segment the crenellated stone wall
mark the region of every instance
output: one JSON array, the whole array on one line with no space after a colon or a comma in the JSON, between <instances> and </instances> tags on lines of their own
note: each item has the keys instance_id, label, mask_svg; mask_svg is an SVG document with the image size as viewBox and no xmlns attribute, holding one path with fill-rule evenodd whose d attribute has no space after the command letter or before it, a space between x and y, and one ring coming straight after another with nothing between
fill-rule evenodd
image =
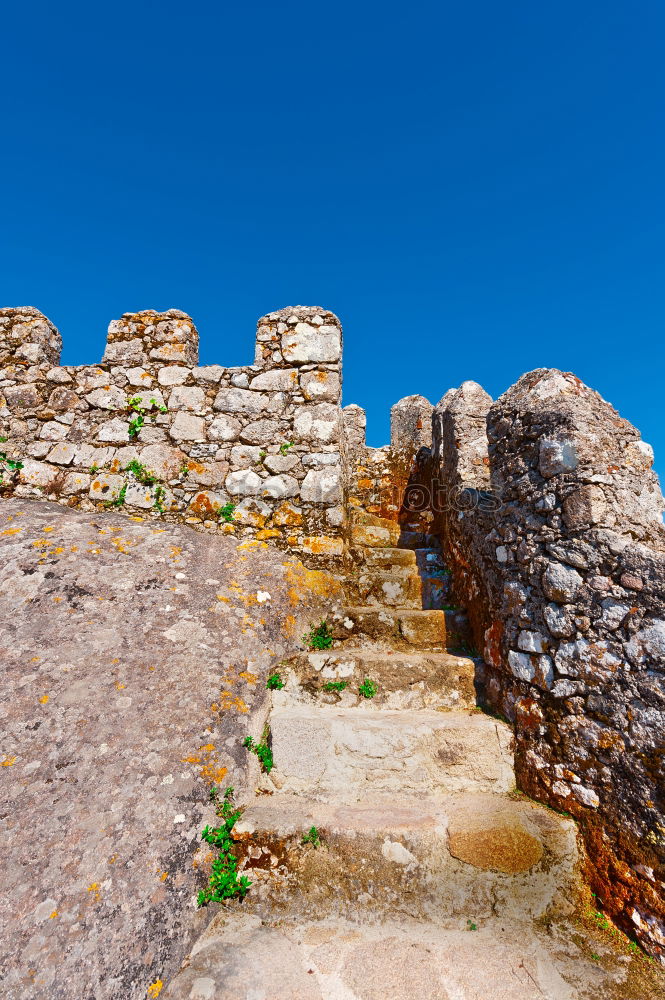
<instances>
[{"instance_id":1,"label":"crenellated stone wall","mask_svg":"<svg viewBox=\"0 0 665 1000\"><path fill-rule=\"evenodd\" d=\"M449 503L436 506L434 523L454 578L454 595L468 609L478 651L485 661L478 669L486 703L515 723L517 779L522 790L578 818L590 858L588 877L602 907L654 955L665 956L665 805L663 801L665 744L665 535L662 521L663 499L652 465L653 455L636 430L604 400L569 373L543 369L525 375L494 404L481 387L469 382L445 395L434 411L432 456L422 456L420 478L442 485Z\"/></svg>"},{"instance_id":2,"label":"crenellated stone wall","mask_svg":"<svg viewBox=\"0 0 665 1000\"><path fill-rule=\"evenodd\" d=\"M243 367L198 366L198 333L192 319L180 311L129 313L110 324L104 359L98 366L60 366L61 334L35 309L0 309L0 416L2 495L48 499L81 509L112 509L137 516L182 520L196 527L269 541L316 564L340 558L342 551L343 511L341 500L340 425L342 329L334 314L318 308L295 307L273 312L259 320L254 364Z\"/></svg>"},{"instance_id":3,"label":"crenellated stone wall","mask_svg":"<svg viewBox=\"0 0 665 1000\"><path fill-rule=\"evenodd\" d=\"M323 309L296 307L271 313L259 320L254 364L237 368L198 365L198 334L191 318L178 311L129 313L110 325L104 360L98 366L59 366L61 337L51 322L35 309L0 309L0 497L43 498L85 511L112 509L139 519L183 521L193 527L271 544L353 580L353 544L394 544L394 523L438 536L453 579L453 598L468 611L478 655L478 686L487 705L514 723L519 788L578 819L590 860L589 879L601 905L654 955L665 956L665 814L663 774L665 755L665 546L663 503L650 449L608 403L570 374L544 369L526 374L496 402L472 381L446 393L435 409L421 396L406 397L391 409L391 446L367 448L364 411L355 405L341 409L342 330L338 318Z\"/></svg>"}]
</instances>

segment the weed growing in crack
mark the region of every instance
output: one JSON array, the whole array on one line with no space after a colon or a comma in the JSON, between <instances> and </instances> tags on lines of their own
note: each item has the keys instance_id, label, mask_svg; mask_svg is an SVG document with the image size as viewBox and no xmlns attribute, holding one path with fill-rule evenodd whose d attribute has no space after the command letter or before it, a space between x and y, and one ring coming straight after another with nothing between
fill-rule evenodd
<instances>
[{"instance_id":1,"label":"weed growing in crack","mask_svg":"<svg viewBox=\"0 0 665 1000\"><path fill-rule=\"evenodd\" d=\"M216 803L217 813L224 821L221 826L210 828L207 824L201 835L203 840L219 849L219 855L213 862L208 886L199 892L197 902L199 907L211 902L221 902L226 899L236 897L244 898L251 885L251 881L244 876L238 877L237 865L238 861L233 852L234 843L231 834L233 827L241 814L241 810L233 807L233 787L227 788L220 803L217 789L213 787L210 791L210 799Z\"/></svg>"},{"instance_id":2,"label":"weed growing in crack","mask_svg":"<svg viewBox=\"0 0 665 1000\"><path fill-rule=\"evenodd\" d=\"M227 502L224 506L221 507L218 513L218 519L227 523L233 522L236 505L231 502Z\"/></svg>"},{"instance_id":3,"label":"weed growing in crack","mask_svg":"<svg viewBox=\"0 0 665 1000\"><path fill-rule=\"evenodd\" d=\"M21 461L8 458L5 452L0 452L0 484L2 484L4 480L5 471L13 475L24 467ZM7 438L3 438L3 442L7 440Z\"/></svg>"},{"instance_id":4,"label":"weed growing in crack","mask_svg":"<svg viewBox=\"0 0 665 1000\"><path fill-rule=\"evenodd\" d=\"M287 456L288 452L293 446L295 442L283 442L279 447L279 451L282 456Z\"/></svg>"},{"instance_id":5,"label":"weed growing in crack","mask_svg":"<svg viewBox=\"0 0 665 1000\"><path fill-rule=\"evenodd\" d=\"M310 844L315 848L321 847L322 841L318 829L313 825L308 832L302 836L301 843L303 845Z\"/></svg>"},{"instance_id":6,"label":"weed growing in crack","mask_svg":"<svg viewBox=\"0 0 665 1000\"><path fill-rule=\"evenodd\" d=\"M273 767L273 758L272 751L268 743L269 733L268 725L265 725L261 738L257 744L249 735L243 742L243 746L251 752L255 754L259 760L262 769L265 773L269 774Z\"/></svg>"},{"instance_id":7,"label":"weed growing in crack","mask_svg":"<svg viewBox=\"0 0 665 1000\"><path fill-rule=\"evenodd\" d=\"M153 509L157 510L160 513L165 513L164 502L166 495L166 491L164 487L160 485L155 487L154 496L154 500Z\"/></svg>"},{"instance_id":8,"label":"weed growing in crack","mask_svg":"<svg viewBox=\"0 0 665 1000\"><path fill-rule=\"evenodd\" d=\"M127 483L124 483L120 489L117 497L113 500L105 502L105 506L108 508L116 507L118 508L122 507L125 503L126 494L127 490Z\"/></svg>"},{"instance_id":9,"label":"weed growing in crack","mask_svg":"<svg viewBox=\"0 0 665 1000\"><path fill-rule=\"evenodd\" d=\"M272 690L280 690L285 687L285 683L281 677L281 674L277 671L268 677L266 685L267 689Z\"/></svg>"},{"instance_id":10,"label":"weed growing in crack","mask_svg":"<svg viewBox=\"0 0 665 1000\"><path fill-rule=\"evenodd\" d=\"M143 485L152 485L157 481L157 477L154 473L149 471L141 462L136 459L132 459L125 467L124 471L130 472L139 483Z\"/></svg>"},{"instance_id":11,"label":"weed growing in crack","mask_svg":"<svg viewBox=\"0 0 665 1000\"><path fill-rule=\"evenodd\" d=\"M477 924L469 919L467 919L467 930L472 931L478 930L477 929Z\"/></svg>"},{"instance_id":12,"label":"weed growing in crack","mask_svg":"<svg viewBox=\"0 0 665 1000\"><path fill-rule=\"evenodd\" d=\"M327 681L323 686L323 690L327 692L341 692L348 686L348 682L344 681Z\"/></svg>"},{"instance_id":13,"label":"weed growing in crack","mask_svg":"<svg viewBox=\"0 0 665 1000\"><path fill-rule=\"evenodd\" d=\"M127 407L136 414L130 421L128 431L130 438L137 438L145 422L145 417L148 413L153 423L157 418L158 413L164 413L168 412L168 408L164 405L159 403L152 397L148 406L146 407L141 396L135 396L127 399ZM154 409L154 412L149 412Z\"/></svg>"},{"instance_id":14,"label":"weed growing in crack","mask_svg":"<svg viewBox=\"0 0 665 1000\"><path fill-rule=\"evenodd\" d=\"M328 625L327 621L323 619L318 626L313 625L308 632L303 635L302 640L309 649L326 650L332 648L333 636L332 631Z\"/></svg>"},{"instance_id":15,"label":"weed growing in crack","mask_svg":"<svg viewBox=\"0 0 665 1000\"><path fill-rule=\"evenodd\" d=\"M365 678L364 682L359 686L358 691L362 698L371 699L378 693L378 685L372 680L368 678Z\"/></svg>"}]
</instances>

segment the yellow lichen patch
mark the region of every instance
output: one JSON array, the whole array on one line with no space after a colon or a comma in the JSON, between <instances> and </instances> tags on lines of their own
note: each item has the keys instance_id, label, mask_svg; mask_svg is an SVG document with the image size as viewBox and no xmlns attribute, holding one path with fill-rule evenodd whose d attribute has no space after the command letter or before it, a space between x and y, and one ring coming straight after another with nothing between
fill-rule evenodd
<instances>
[{"instance_id":1,"label":"yellow lichen patch","mask_svg":"<svg viewBox=\"0 0 665 1000\"><path fill-rule=\"evenodd\" d=\"M53 550L54 554L60 554L64 552L64 548L62 547L57 547Z\"/></svg>"},{"instance_id":2,"label":"yellow lichen patch","mask_svg":"<svg viewBox=\"0 0 665 1000\"><path fill-rule=\"evenodd\" d=\"M236 526L230 523L225 523L220 526L220 532L224 534L235 534L236 530Z\"/></svg>"},{"instance_id":3,"label":"yellow lichen patch","mask_svg":"<svg viewBox=\"0 0 665 1000\"><path fill-rule=\"evenodd\" d=\"M115 687L117 690L121 690L125 689L126 685L125 684L118 681L118 682L115 683Z\"/></svg>"},{"instance_id":4,"label":"yellow lichen patch","mask_svg":"<svg viewBox=\"0 0 665 1000\"><path fill-rule=\"evenodd\" d=\"M226 774L228 769L220 765L216 748L214 744L210 743L200 747L197 753L182 758L183 762L199 765L200 769L200 776L208 783L215 784L222 781Z\"/></svg>"},{"instance_id":5,"label":"yellow lichen patch","mask_svg":"<svg viewBox=\"0 0 665 1000\"><path fill-rule=\"evenodd\" d=\"M169 874L168 871L164 871L159 874L160 881L164 882L168 877Z\"/></svg>"},{"instance_id":6,"label":"yellow lichen patch","mask_svg":"<svg viewBox=\"0 0 665 1000\"><path fill-rule=\"evenodd\" d=\"M14 765L17 759L17 756L6 756L4 760L1 762L1 766L5 767L9 767Z\"/></svg>"},{"instance_id":7,"label":"yellow lichen patch","mask_svg":"<svg viewBox=\"0 0 665 1000\"><path fill-rule=\"evenodd\" d=\"M238 676L246 681L246 683L252 685L256 684L258 680L258 676L252 672L246 671L241 671Z\"/></svg>"},{"instance_id":8,"label":"yellow lichen patch","mask_svg":"<svg viewBox=\"0 0 665 1000\"><path fill-rule=\"evenodd\" d=\"M147 991L147 996L152 1000L158 997L161 992L163 988L163 981L160 979L156 979L155 982L149 985Z\"/></svg>"},{"instance_id":9,"label":"yellow lichen patch","mask_svg":"<svg viewBox=\"0 0 665 1000\"><path fill-rule=\"evenodd\" d=\"M116 536L111 539L111 544L115 547L118 552L125 554L129 554L129 547L132 543L126 540L120 536Z\"/></svg>"},{"instance_id":10,"label":"yellow lichen patch","mask_svg":"<svg viewBox=\"0 0 665 1000\"><path fill-rule=\"evenodd\" d=\"M285 635L292 636L295 632L297 623L296 618L292 615L288 615L284 620L283 628Z\"/></svg>"},{"instance_id":11,"label":"yellow lichen patch","mask_svg":"<svg viewBox=\"0 0 665 1000\"><path fill-rule=\"evenodd\" d=\"M54 530L54 526L48 526L42 529L44 533L48 533L53 531Z\"/></svg>"},{"instance_id":12,"label":"yellow lichen patch","mask_svg":"<svg viewBox=\"0 0 665 1000\"><path fill-rule=\"evenodd\" d=\"M23 529L19 527L15 528L6 529L0 533L1 536L9 536L17 534Z\"/></svg>"},{"instance_id":13,"label":"yellow lichen patch","mask_svg":"<svg viewBox=\"0 0 665 1000\"><path fill-rule=\"evenodd\" d=\"M37 539L31 543L33 547L41 548L48 547L52 544L49 540L45 539Z\"/></svg>"},{"instance_id":14,"label":"yellow lichen patch","mask_svg":"<svg viewBox=\"0 0 665 1000\"><path fill-rule=\"evenodd\" d=\"M303 538L303 547L305 551L311 554L342 555L343 551L343 543L341 539L328 536L307 536Z\"/></svg>"},{"instance_id":15,"label":"yellow lichen patch","mask_svg":"<svg viewBox=\"0 0 665 1000\"><path fill-rule=\"evenodd\" d=\"M259 548L265 549L268 547L266 543L255 540L248 540L250 541L243 542L238 545L238 550L251 550Z\"/></svg>"},{"instance_id":16,"label":"yellow lichen patch","mask_svg":"<svg viewBox=\"0 0 665 1000\"><path fill-rule=\"evenodd\" d=\"M173 545L170 548L170 558L175 559L180 556L182 552L182 547Z\"/></svg>"},{"instance_id":17,"label":"yellow lichen patch","mask_svg":"<svg viewBox=\"0 0 665 1000\"><path fill-rule=\"evenodd\" d=\"M292 505L287 502L283 502L280 506L274 513L272 520L274 524L282 526L297 526L302 524L303 520L301 513L295 509Z\"/></svg>"},{"instance_id":18,"label":"yellow lichen patch","mask_svg":"<svg viewBox=\"0 0 665 1000\"><path fill-rule=\"evenodd\" d=\"M249 710L245 702L238 696L234 696L230 691L220 691L220 701L218 707L218 711L227 711L234 710L241 714L246 714Z\"/></svg>"},{"instance_id":19,"label":"yellow lichen patch","mask_svg":"<svg viewBox=\"0 0 665 1000\"><path fill-rule=\"evenodd\" d=\"M141 522L145 519L141 516L137 515L130 515L130 520L137 522Z\"/></svg>"},{"instance_id":20,"label":"yellow lichen patch","mask_svg":"<svg viewBox=\"0 0 665 1000\"><path fill-rule=\"evenodd\" d=\"M40 705L41 704L46 704L49 700L49 694L45 694L39 698Z\"/></svg>"},{"instance_id":21,"label":"yellow lichen patch","mask_svg":"<svg viewBox=\"0 0 665 1000\"><path fill-rule=\"evenodd\" d=\"M287 581L289 585L288 594L290 602L294 606L303 601L312 593L328 598L338 597L342 592L342 586L338 578L326 571L308 569L302 563L285 563Z\"/></svg>"},{"instance_id":22,"label":"yellow lichen patch","mask_svg":"<svg viewBox=\"0 0 665 1000\"><path fill-rule=\"evenodd\" d=\"M261 540L270 538L275 537L281 537L281 532L276 529L263 529L258 531L256 535L256 540Z\"/></svg>"},{"instance_id":23,"label":"yellow lichen patch","mask_svg":"<svg viewBox=\"0 0 665 1000\"><path fill-rule=\"evenodd\" d=\"M226 603L230 603L230 598L227 596L219 594L217 594L216 597L218 601Z\"/></svg>"},{"instance_id":24,"label":"yellow lichen patch","mask_svg":"<svg viewBox=\"0 0 665 1000\"><path fill-rule=\"evenodd\" d=\"M99 901L101 894L100 888L98 883L94 882L87 888L87 892L92 894L95 901Z\"/></svg>"},{"instance_id":25,"label":"yellow lichen patch","mask_svg":"<svg viewBox=\"0 0 665 1000\"><path fill-rule=\"evenodd\" d=\"M53 919L58 917L60 915L59 914L57 910L55 910L49 915L49 919Z\"/></svg>"}]
</instances>

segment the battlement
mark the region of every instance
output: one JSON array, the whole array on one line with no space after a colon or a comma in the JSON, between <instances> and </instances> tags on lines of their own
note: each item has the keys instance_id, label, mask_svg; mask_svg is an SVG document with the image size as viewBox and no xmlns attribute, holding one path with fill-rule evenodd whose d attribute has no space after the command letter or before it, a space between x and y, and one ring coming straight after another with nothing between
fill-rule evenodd
<instances>
[{"instance_id":1,"label":"battlement","mask_svg":"<svg viewBox=\"0 0 665 1000\"><path fill-rule=\"evenodd\" d=\"M258 320L254 364L230 368L198 365L198 332L192 319L180 310L128 312L110 324L103 360L96 366L59 366L62 338L53 324L34 308L0 309L0 432L6 440L4 450L14 467L5 467L1 488L5 495L40 496L85 509L110 506L130 512L184 520L191 524L273 542L316 562L320 556L340 556L342 525L340 458L340 421L342 329L337 316L321 308L296 306L270 313Z\"/></svg>"}]
</instances>

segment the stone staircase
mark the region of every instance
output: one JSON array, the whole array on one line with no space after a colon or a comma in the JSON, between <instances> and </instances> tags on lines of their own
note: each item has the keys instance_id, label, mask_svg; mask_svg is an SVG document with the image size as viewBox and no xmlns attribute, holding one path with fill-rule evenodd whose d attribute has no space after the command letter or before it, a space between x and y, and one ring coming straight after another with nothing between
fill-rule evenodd
<instances>
[{"instance_id":1,"label":"stone staircase","mask_svg":"<svg viewBox=\"0 0 665 1000\"><path fill-rule=\"evenodd\" d=\"M273 692L269 721L274 764L236 825L237 853L253 886L244 901L223 906L164 995L171 1000L485 1000L568 1000L597 995L598 983L591 975L591 993L579 992L584 979L567 945L554 944L545 929L572 910L576 892L576 836L573 822L514 793L510 728L475 708L474 659L454 652L470 640L464 613L445 609L445 569L436 540L417 530L401 531L394 523L364 514L352 532L357 568L349 584L350 605L334 623L335 647L325 651L303 652L280 667L285 689ZM377 684L376 696L367 700L357 691L366 677ZM315 826L322 845L303 844L302 837ZM571 962L577 971L576 987L569 983ZM340 690L324 690L330 682L347 685ZM598 972L589 958L580 967Z\"/></svg>"}]
</instances>

